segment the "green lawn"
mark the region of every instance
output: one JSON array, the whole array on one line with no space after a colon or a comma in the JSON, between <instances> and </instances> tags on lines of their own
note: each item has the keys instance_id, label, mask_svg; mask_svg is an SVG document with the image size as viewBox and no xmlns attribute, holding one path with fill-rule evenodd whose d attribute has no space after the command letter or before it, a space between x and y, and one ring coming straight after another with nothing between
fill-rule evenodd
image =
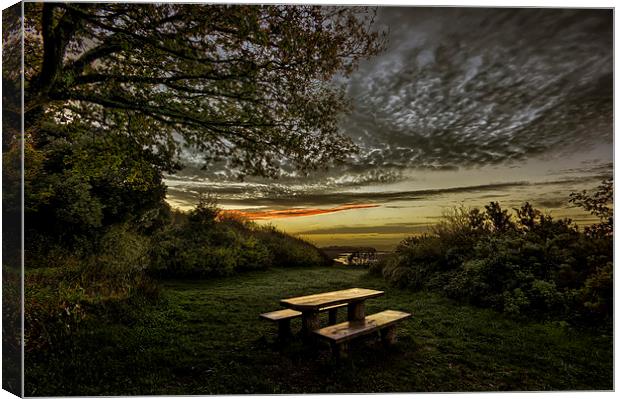
<instances>
[{"instance_id":1,"label":"green lawn","mask_svg":"<svg viewBox=\"0 0 620 399\"><path fill-rule=\"evenodd\" d=\"M613 382L612 336L574 331L560 325L516 322L492 311L456 304L439 296L389 288L381 278L368 276L364 270L332 267L307 269L276 269L264 272L254 272L223 279L163 282L162 301L136 312L130 307L115 309L125 313L121 324L92 320L71 343L55 349L53 353L28 354L26 358L26 396L84 395L274 393L333 392L375 392L539 390L611 390ZM368 339L352 346L352 356L339 364L332 360L328 345L308 347L297 338L289 345L281 349L274 344L277 326L258 319L258 313L278 309L278 299L351 287L375 288L387 291L383 297L367 301L367 313L390 309L413 312L414 317L400 324L398 330L399 342L387 351L377 342ZM299 320L292 325L295 333L300 330Z\"/></svg>"}]
</instances>

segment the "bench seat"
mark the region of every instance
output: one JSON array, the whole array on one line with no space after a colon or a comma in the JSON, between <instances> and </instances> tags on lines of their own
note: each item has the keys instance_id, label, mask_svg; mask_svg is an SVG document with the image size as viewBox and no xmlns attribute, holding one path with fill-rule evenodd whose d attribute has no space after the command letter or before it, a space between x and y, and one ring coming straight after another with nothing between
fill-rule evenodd
<instances>
[{"instance_id":1,"label":"bench seat","mask_svg":"<svg viewBox=\"0 0 620 399\"><path fill-rule=\"evenodd\" d=\"M391 310L386 310L375 314L366 316L364 320L356 321L348 321L315 330L314 333L320 337L329 341L333 344L337 345L353 339L357 337L375 332L381 330L385 330L389 333L383 338L388 338L389 342L394 342L394 332L393 328L394 324L400 321L411 317L411 314L399 311Z\"/></svg>"},{"instance_id":2,"label":"bench seat","mask_svg":"<svg viewBox=\"0 0 620 399\"><path fill-rule=\"evenodd\" d=\"M290 325L290 320L301 316L302 312L291 309L282 309L274 311L260 314L259 317L266 320L273 321L278 323L278 335L281 340L285 340L289 338L291 334ZM320 308L319 312L329 311L328 321L329 325L335 324L337 321L337 309L348 305L345 303Z\"/></svg>"},{"instance_id":3,"label":"bench seat","mask_svg":"<svg viewBox=\"0 0 620 399\"><path fill-rule=\"evenodd\" d=\"M291 319L302 316L302 312L297 311L292 309L283 309L274 311L271 312L263 313L259 315L261 318L273 321L276 321L288 319ZM331 311L348 305L345 302L344 304L339 304L326 307L320 309L320 312Z\"/></svg>"},{"instance_id":4,"label":"bench seat","mask_svg":"<svg viewBox=\"0 0 620 399\"><path fill-rule=\"evenodd\" d=\"M301 316L302 313L298 311L290 309L283 309L279 310L260 314L261 318L273 321L288 320Z\"/></svg>"}]
</instances>

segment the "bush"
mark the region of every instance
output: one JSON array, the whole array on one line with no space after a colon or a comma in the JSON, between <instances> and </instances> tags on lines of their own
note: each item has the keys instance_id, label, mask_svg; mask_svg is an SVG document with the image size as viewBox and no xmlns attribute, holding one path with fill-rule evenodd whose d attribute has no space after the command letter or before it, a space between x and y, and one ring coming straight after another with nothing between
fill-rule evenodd
<instances>
[{"instance_id":1,"label":"bush","mask_svg":"<svg viewBox=\"0 0 620 399\"><path fill-rule=\"evenodd\" d=\"M85 318L84 303L86 299L85 289L78 284L67 283L60 269L39 269L36 273L26 274L25 306L25 350L29 352L49 348L70 336Z\"/></svg>"},{"instance_id":2,"label":"bush","mask_svg":"<svg viewBox=\"0 0 620 399\"><path fill-rule=\"evenodd\" d=\"M149 258L150 240L134 231L127 225L114 225L109 227L99 240L91 243L95 250L91 255L71 254L66 251L54 251L55 256L52 267L27 268L25 275L25 338L26 350L30 352L52 347L60 342L70 338L80 327L83 321L100 310L99 308L141 297L146 300L152 300L158 297L158 286L144 274Z\"/></svg>"},{"instance_id":3,"label":"bush","mask_svg":"<svg viewBox=\"0 0 620 399\"><path fill-rule=\"evenodd\" d=\"M3 349L5 354L19 354L18 358L21 358L21 301L22 294L21 289L21 277L20 279L21 270L17 268L2 266L2 335Z\"/></svg>"},{"instance_id":4,"label":"bush","mask_svg":"<svg viewBox=\"0 0 620 399\"><path fill-rule=\"evenodd\" d=\"M215 226L210 230L202 228L198 233L189 224L171 228L157 235L153 240L159 244L153 246L151 253L151 265L149 270L159 275L184 277L193 276L220 276L233 274L237 265L235 250L236 237L234 231L227 229L222 226Z\"/></svg>"},{"instance_id":5,"label":"bush","mask_svg":"<svg viewBox=\"0 0 620 399\"><path fill-rule=\"evenodd\" d=\"M239 257L237 266L237 270L243 271L241 270L265 269L273 264L273 255L270 253L268 248L260 240L252 236L240 240L240 245L238 249L238 255Z\"/></svg>"},{"instance_id":6,"label":"bush","mask_svg":"<svg viewBox=\"0 0 620 399\"><path fill-rule=\"evenodd\" d=\"M613 262L606 262L605 264L597 268L595 272L586 280L584 286L579 290L580 303L583 307L581 316L588 318L605 318L613 314Z\"/></svg>"},{"instance_id":7,"label":"bush","mask_svg":"<svg viewBox=\"0 0 620 399\"><path fill-rule=\"evenodd\" d=\"M150 272L160 276L192 277L226 276L242 271L265 269L271 267L303 267L330 264L330 260L319 250L311 244L299 238L288 235L271 226L259 226L235 214L220 212L211 197L203 197L195 210L190 212L186 221L169 227L155 235L153 240L155 244L151 250L151 261Z\"/></svg>"},{"instance_id":8,"label":"bush","mask_svg":"<svg viewBox=\"0 0 620 399\"><path fill-rule=\"evenodd\" d=\"M278 267L307 267L331 264L331 259L313 245L306 241L300 238L292 236L280 231L272 225L259 227L254 231L255 237L263 243L268 250L272 257L272 262L271 266Z\"/></svg>"},{"instance_id":9,"label":"bush","mask_svg":"<svg viewBox=\"0 0 620 399\"><path fill-rule=\"evenodd\" d=\"M556 220L535 209L528 203L516 210L516 216L501 208L498 203L491 203L484 210L459 208L446 215L443 221L435 227L431 235L409 238L400 243L393 254L380 262L371 272L383 274L387 281L395 286L438 291L449 297L481 306L490 307L512 315L595 323L611 320L613 309L613 239L609 229L611 210L596 201L608 201L610 185L606 183L599 190L604 190L591 197L584 193L572 197L574 202L586 203L586 208L601 217L601 226L590 226L582 232L569 220Z\"/></svg>"},{"instance_id":10,"label":"bush","mask_svg":"<svg viewBox=\"0 0 620 399\"><path fill-rule=\"evenodd\" d=\"M384 260L383 275L389 282L401 287L407 287L418 289L422 287L432 274L444 268L445 259L442 255L437 237L423 236L421 237L410 237L399 244L396 249L394 257L388 257Z\"/></svg>"}]
</instances>

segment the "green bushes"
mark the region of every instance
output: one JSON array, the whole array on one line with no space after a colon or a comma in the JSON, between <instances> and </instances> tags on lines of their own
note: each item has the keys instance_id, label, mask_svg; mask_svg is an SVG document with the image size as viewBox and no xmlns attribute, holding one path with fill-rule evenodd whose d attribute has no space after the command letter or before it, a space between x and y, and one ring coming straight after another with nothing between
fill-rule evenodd
<instances>
[{"instance_id":1,"label":"green bushes","mask_svg":"<svg viewBox=\"0 0 620 399\"><path fill-rule=\"evenodd\" d=\"M71 254L67 251L55 251L54 263L46 267L40 263L26 269L24 298L25 316L25 347L28 352L50 348L73 335L85 319L92 317L103 307L140 298L150 300L158 297L158 287L144 272L148 264L149 256L150 240L124 223L108 227L99 240L90 243L94 253L87 255L80 253ZM42 262L40 253L37 259Z\"/></svg>"},{"instance_id":2,"label":"green bushes","mask_svg":"<svg viewBox=\"0 0 620 399\"><path fill-rule=\"evenodd\" d=\"M22 305L21 300L22 295L21 288L21 272L20 268L10 267L3 264L2 271L2 331L3 359L3 363L10 363L13 367L12 373L19 369L19 363L21 360L21 318Z\"/></svg>"},{"instance_id":3,"label":"green bushes","mask_svg":"<svg viewBox=\"0 0 620 399\"><path fill-rule=\"evenodd\" d=\"M300 238L291 236L278 230L272 226L254 227L253 234L267 249L271 255L271 265L277 267L306 267L331 264L331 259L313 245Z\"/></svg>"},{"instance_id":4,"label":"green bushes","mask_svg":"<svg viewBox=\"0 0 620 399\"><path fill-rule=\"evenodd\" d=\"M91 277L89 282L86 277L58 268L41 268L26 272L25 278L24 317L25 349L27 353L51 350L70 341L71 337L78 332L84 322L90 319L100 320L102 312L116 320L126 319L126 313L117 309L124 303L143 303L155 300L159 294L159 287L141 272L121 278L104 277L100 275L96 280Z\"/></svg>"},{"instance_id":5,"label":"green bushes","mask_svg":"<svg viewBox=\"0 0 620 399\"><path fill-rule=\"evenodd\" d=\"M383 260L373 271L382 273L389 282L400 287L438 291L449 297L485 307L490 307L515 316L524 316L587 323L597 323L611 320L613 309L613 266L612 211L600 201L609 201L610 196L599 191L611 190L613 186L606 181L592 197L583 193L572 197L574 202L587 204L586 209L601 217L601 223L581 231L569 220L555 220L526 203L512 214L495 203L488 204L484 210L459 208L450 214L428 235L409 238L400 243L394 254Z\"/></svg>"},{"instance_id":6,"label":"green bushes","mask_svg":"<svg viewBox=\"0 0 620 399\"><path fill-rule=\"evenodd\" d=\"M271 227L260 227L246 220L224 215L218 210L213 201L204 200L191 212L149 233L144 231L144 226L132 222L112 224L101 229L100 233L84 243L84 250L71 251L52 240L30 246L37 249L29 252L25 284L25 328L26 350L30 352L53 347L73 336L86 319L103 316L124 319L123 303L135 303L138 308L141 302L158 299L158 286L149 274L162 277L200 277L227 276L242 271L263 269L273 266L310 266L326 264L327 260L318 249L303 240L289 236ZM4 310L6 314L15 314L18 304Z\"/></svg>"},{"instance_id":7,"label":"green bushes","mask_svg":"<svg viewBox=\"0 0 620 399\"><path fill-rule=\"evenodd\" d=\"M151 242L149 235L167 223L167 210L162 170L151 163L153 155L146 151L136 135L128 135L123 132L96 132L93 127L77 123L43 124L35 135L27 135L23 144L25 168L23 178L24 200L23 208L24 234L25 289L24 294L26 351L32 351L51 346L64 338L72 336L83 320L106 304L131 300L138 297L151 298L157 295L157 288L144 273L150 259ZM18 154L12 151L6 163L9 181L19 187L17 179L21 176ZM14 234L8 239L3 238L4 249L16 244ZM16 198L14 189L2 197L13 204ZM7 208L11 219L20 214L21 208Z\"/></svg>"},{"instance_id":8,"label":"green bushes","mask_svg":"<svg viewBox=\"0 0 620 399\"><path fill-rule=\"evenodd\" d=\"M324 265L330 260L315 247L306 241L286 234L271 226L259 226L238 216L220 212L212 198L202 198L197 207L188 214L186 221L173 225L157 234L153 238L154 244L151 251L151 272L158 276L193 277L226 276L240 271L264 269L271 267L298 267Z\"/></svg>"},{"instance_id":9,"label":"green bushes","mask_svg":"<svg viewBox=\"0 0 620 399\"><path fill-rule=\"evenodd\" d=\"M189 237L183 233L183 228L172 230L162 234L165 238L165 248L154 249L151 271L158 275L164 276L193 277L222 276L231 275L238 271L257 269L264 269L270 265L270 255L267 249L258 241L252 237L239 236L233 231L218 225L214 230L224 230L223 234L214 233L214 235L227 236L227 240L217 243L211 242L208 235ZM181 233L174 237L175 233Z\"/></svg>"}]
</instances>

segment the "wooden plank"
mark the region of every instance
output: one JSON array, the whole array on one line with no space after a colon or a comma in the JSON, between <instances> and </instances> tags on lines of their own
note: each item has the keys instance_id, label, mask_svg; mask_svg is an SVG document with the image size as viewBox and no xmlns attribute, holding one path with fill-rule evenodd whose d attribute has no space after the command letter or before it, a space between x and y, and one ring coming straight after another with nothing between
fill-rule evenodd
<instances>
[{"instance_id":1,"label":"wooden plank","mask_svg":"<svg viewBox=\"0 0 620 399\"><path fill-rule=\"evenodd\" d=\"M342 303L340 304L334 305L321 308L320 309L321 312L336 309L347 306L347 303Z\"/></svg>"},{"instance_id":2,"label":"wooden plank","mask_svg":"<svg viewBox=\"0 0 620 399\"><path fill-rule=\"evenodd\" d=\"M360 288L351 288L351 289L322 293L299 297L284 299L280 301L281 305L293 309L302 311L305 310L318 310L329 306L363 300L380 296L384 294L384 292L375 290Z\"/></svg>"},{"instance_id":3,"label":"wooden plank","mask_svg":"<svg viewBox=\"0 0 620 399\"><path fill-rule=\"evenodd\" d=\"M295 318L301 316L302 313L298 311L290 309L283 309L266 313L260 314L260 317L268 320L275 321L290 319Z\"/></svg>"},{"instance_id":4,"label":"wooden plank","mask_svg":"<svg viewBox=\"0 0 620 399\"><path fill-rule=\"evenodd\" d=\"M301 316L303 313L292 309L282 309L280 310L274 311L260 314L259 316L264 319L272 321L287 320L295 318ZM332 312L341 307L346 307L348 304L344 303L319 309L320 312L327 311Z\"/></svg>"},{"instance_id":5,"label":"wooden plank","mask_svg":"<svg viewBox=\"0 0 620 399\"><path fill-rule=\"evenodd\" d=\"M301 316L302 313L298 311L290 309L283 309L279 310L266 313L260 314L260 317L268 320L277 321L283 319L290 319L295 318ZM340 304L331 306L319 309L321 312L326 311L331 311L343 307L347 306L347 303Z\"/></svg>"},{"instance_id":6,"label":"wooden plank","mask_svg":"<svg viewBox=\"0 0 620 399\"><path fill-rule=\"evenodd\" d=\"M340 343L362 335L368 334L383 328L387 327L407 318L411 317L411 314L403 312L391 310L387 310L372 315L366 316L364 320L358 321L348 321L319 329L313 331L318 335L335 343Z\"/></svg>"}]
</instances>

